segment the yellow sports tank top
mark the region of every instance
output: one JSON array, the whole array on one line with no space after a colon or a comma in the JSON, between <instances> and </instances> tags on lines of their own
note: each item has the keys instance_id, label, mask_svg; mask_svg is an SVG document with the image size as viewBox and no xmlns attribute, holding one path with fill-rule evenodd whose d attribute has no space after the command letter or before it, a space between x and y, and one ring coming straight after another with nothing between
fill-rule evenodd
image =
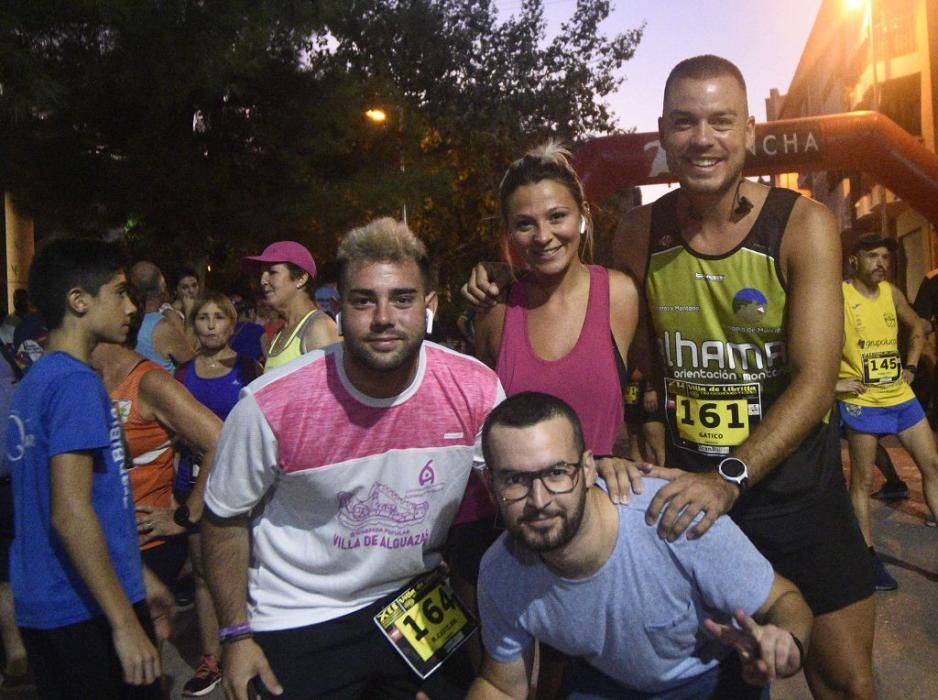
<instances>
[{"instance_id":1,"label":"yellow sports tank top","mask_svg":"<svg viewBox=\"0 0 938 700\"><path fill-rule=\"evenodd\" d=\"M886 407L898 405L914 398L913 389L902 379L902 363L898 347L898 321L890 284L884 281L879 283L877 298L869 298L863 295L849 282L843 283L844 303L844 343L839 372L839 379L858 377L862 379L865 389L861 394L840 394L838 400L857 405L873 407Z\"/></svg>"},{"instance_id":2,"label":"yellow sports tank top","mask_svg":"<svg viewBox=\"0 0 938 700\"><path fill-rule=\"evenodd\" d=\"M292 360L300 357L303 353L302 340L308 325L317 314L322 313L317 308L306 314L291 334L286 344L280 352L268 355L264 367L264 374L283 365ZM270 347L274 348L284 330L280 330L272 341Z\"/></svg>"}]
</instances>

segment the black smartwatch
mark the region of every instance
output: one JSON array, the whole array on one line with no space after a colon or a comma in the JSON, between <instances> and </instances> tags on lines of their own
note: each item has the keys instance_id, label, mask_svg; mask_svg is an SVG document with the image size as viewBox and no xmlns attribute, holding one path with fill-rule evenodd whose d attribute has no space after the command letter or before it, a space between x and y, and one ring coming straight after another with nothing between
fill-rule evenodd
<instances>
[{"instance_id":1,"label":"black smartwatch","mask_svg":"<svg viewBox=\"0 0 938 700\"><path fill-rule=\"evenodd\" d=\"M741 493L747 489L749 484L749 478L748 467L745 462L735 457L727 457L720 462L717 470L720 477L726 481L735 484Z\"/></svg>"},{"instance_id":2,"label":"black smartwatch","mask_svg":"<svg viewBox=\"0 0 938 700\"><path fill-rule=\"evenodd\" d=\"M190 532L194 531L198 529L198 523L195 523L190 520L190 512L187 504L183 503L173 512L173 519L176 524Z\"/></svg>"},{"instance_id":3,"label":"black smartwatch","mask_svg":"<svg viewBox=\"0 0 938 700\"><path fill-rule=\"evenodd\" d=\"M914 374L917 372L917 365L915 364L910 363L904 365L904 369Z\"/></svg>"}]
</instances>

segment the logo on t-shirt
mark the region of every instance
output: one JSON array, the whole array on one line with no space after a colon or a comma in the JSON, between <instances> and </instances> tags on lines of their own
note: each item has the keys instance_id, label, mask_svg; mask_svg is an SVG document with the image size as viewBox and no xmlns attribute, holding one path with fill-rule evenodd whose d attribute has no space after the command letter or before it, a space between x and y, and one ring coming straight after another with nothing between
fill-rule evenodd
<instances>
[{"instance_id":1,"label":"logo on t-shirt","mask_svg":"<svg viewBox=\"0 0 938 700\"><path fill-rule=\"evenodd\" d=\"M368 524L398 526L407 526L417 524L424 519L429 508L429 502L413 502L401 496L386 484L376 482L365 499L356 498L352 493L340 492L337 496L339 504L338 518L346 527L355 528Z\"/></svg>"},{"instance_id":2,"label":"logo on t-shirt","mask_svg":"<svg viewBox=\"0 0 938 700\"><path fill-rule=\"evenodd\" d=\"M765 315L768 301L764 294L759 290L751 288L743 288L738 291L733 299L733 310L737 318L743 322L753 324L760 322Z\"/></svg>"},{"instance_id":3,"label":"logo on t-shirt","mask_svg":"<svg viewBox=\"0 0 938 700\"><path fill-rule=\"evenodd\" d=\"M132 409L132 400L128 399L118 399L116 400L112 400L112 405L116 411L121 424L126 424L130 416Z\"/></svg>"},{"instance_id":4,"label":"logo on t-shirt","mask_svg":"<svg viewBox=\"0 0 938 700\"><path fill-rule=\"evenodd\" d=\"M26 448L35 445L35 436L26 433L26 429L23 421L16 412L11 412L8 419L8 445L15 445L15 448L7 450L7 457L10 462L19 462L25 455Z\"/></svg>"},{"instance_id":5,"label":"logo on t-shirt","mask_svg":"<svg viewBox=\"0 0 938 700\"><path fill-rule=\"evenodd\" d=\"M432 460L429 460L421 471L418 478L418 483L422 486L432 485L435 480L435 472L432 466Z\"/></svg>"}]
</instances>

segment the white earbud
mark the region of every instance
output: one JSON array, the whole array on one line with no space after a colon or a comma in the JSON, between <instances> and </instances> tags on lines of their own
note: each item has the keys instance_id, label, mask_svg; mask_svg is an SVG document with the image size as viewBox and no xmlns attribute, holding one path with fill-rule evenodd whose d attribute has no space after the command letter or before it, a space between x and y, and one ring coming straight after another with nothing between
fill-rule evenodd
<instances>
[{"instance_id":1,"label":"white earbud","mask_svg":"<svg viewBox=\"0 0 938 700\"><path fill-rule=\"evenodd\" d=\"M579 232L581 236L585 235L587 228L585 217L581 215L580 220Z\"/></svg>"},{"instance_id":2,"label":"white earbud","mask_svg":"<svg viewBox=\"0 0 938 700\"><path fill-rule=\"evenodd\" d=\"M434 315L432 309L426 309L426 332L428 335L432 333L433 329L433 323Z\"/></svg>"},{"instance_id":3,"label":"white earbud","mask_svg":"<svg viewBox=\"0 0 938 700\"><path fill-rule=\"evenodd\" d=\"M341 312L336 313L335 321L338 335L341 336L343 335L342 326L341 316Z\"/></svg>"}]
</instances>

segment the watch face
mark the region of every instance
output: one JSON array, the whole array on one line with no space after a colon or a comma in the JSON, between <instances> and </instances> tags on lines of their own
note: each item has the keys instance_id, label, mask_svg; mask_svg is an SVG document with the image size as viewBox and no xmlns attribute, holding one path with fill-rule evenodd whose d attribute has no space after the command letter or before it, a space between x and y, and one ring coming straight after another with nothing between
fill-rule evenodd
<instances>
[{"instance_id":1,"label":"watch face","mask_svg":"<svg viewBox=\"0 0 938 700\"><path fill-rule=\"evenodd\" d=\"M746 472L745 464L741 460L735 459L725 459L720 465L720 469L727 477L734 478L739 478L744 476Z\"/></svg>"}]
</instances>

